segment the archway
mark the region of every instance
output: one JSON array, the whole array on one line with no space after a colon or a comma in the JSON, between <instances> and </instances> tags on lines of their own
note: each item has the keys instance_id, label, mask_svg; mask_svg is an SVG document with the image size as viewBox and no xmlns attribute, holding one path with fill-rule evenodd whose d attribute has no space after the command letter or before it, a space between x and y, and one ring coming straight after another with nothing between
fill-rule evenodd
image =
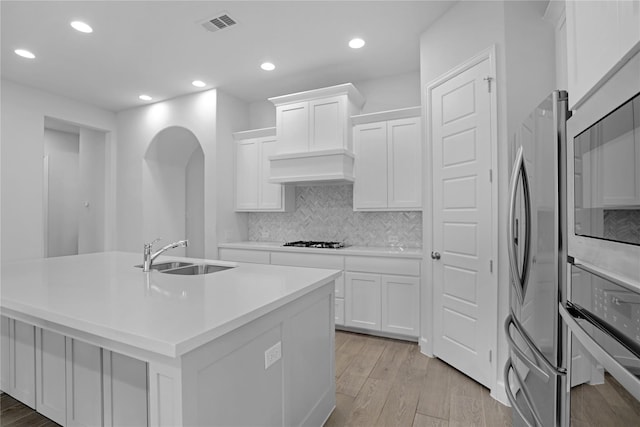
<instances>
[{"instance_id":1,"label":"archway","mask_svg":"<svg viewBox=\"0 0 640 427\"><path fill-rule=\"evenodd\" d=\"M175 249L172 254L200 258L204 257L204 153L196 136L189 130L183 127L173 126L164 129L157 134L150 143L143 160L143 236L146 243L162 237L162 244L189 238L189 246L185 249Z\"/></svg>"}]
</instances>

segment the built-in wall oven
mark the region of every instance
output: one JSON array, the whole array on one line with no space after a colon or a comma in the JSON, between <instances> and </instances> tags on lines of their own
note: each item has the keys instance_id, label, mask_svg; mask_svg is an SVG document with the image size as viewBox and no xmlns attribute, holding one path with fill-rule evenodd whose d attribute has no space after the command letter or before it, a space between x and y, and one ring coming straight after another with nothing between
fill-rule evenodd
<instances>
[{"instance_id":1,"label":"built-in wall oven","mask_svg":"<svg viewBox=\"0 0 640 427\"><path fill-rule=\"evenodd\" d=\"M572 117L567 124L568 160L567 164L568 210L568 264L566 286L559 303L559 312L568 331L565 349L568 380L565 399L569 404L570 424L589 425L640 425L640 52L625 64L587 100L574 109Z\"/></svg>"}]
</instances>

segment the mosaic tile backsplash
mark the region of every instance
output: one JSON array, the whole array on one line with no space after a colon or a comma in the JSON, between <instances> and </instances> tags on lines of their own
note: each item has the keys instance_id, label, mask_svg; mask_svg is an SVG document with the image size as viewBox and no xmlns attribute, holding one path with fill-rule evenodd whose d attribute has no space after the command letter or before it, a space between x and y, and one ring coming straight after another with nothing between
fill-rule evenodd
<instances>
[{"instance_id":1,"label":"mosaic tile backsplash","mask_svg":"<svg viewBox=\"0 0 640 427\"><path fill-rule=\"evenodd\" d=\"M296 186L296 206L293 212L282 212L249 213L248 222L248 237L250 241L290 241L299 240L342 241L351 246L399 246L415 248L422 248L422 213L413 211L391 212L353 212L353 185L333 185L331 186Z\"/></svg>"},{"instance_id":2,"label":"mosaic tile backsplash","mask_svg":"<svg viewBox=\"0 0 640 427\"><path fill-rule=\"evenodd\" d=\"M604 209L604 238L612 240L640 245L640 209L618 210L610 210Z\"/></svg>"}]
</instances>

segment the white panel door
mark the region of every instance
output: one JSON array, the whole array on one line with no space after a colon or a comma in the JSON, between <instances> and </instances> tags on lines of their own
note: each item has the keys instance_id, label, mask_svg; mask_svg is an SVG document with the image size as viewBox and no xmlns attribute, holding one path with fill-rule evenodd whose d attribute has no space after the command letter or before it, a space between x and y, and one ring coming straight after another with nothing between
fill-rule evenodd
<instances>
[{"instance_id":1,"label":"white panel door","mask_svg":"<svg viewBox=\"0 0 640 427\"><path fill-rule=\"evenodd\" d=\"M381 275L364 273L355 273L347 272L345 276L346 280L345 285L346 294L345 299L345 325L372 330L381 330Z\"/></svg>"},{"instance_id":2,"label":"white panel door","mask_svg":"<svg viewBox=\"0 0 640 427\"><path fill-rule=\"evenodd\" d=\"M103 426L103 393L102 370L102 353L99 347L66 337L66 380L67 426Z\"/></svg>"},{"instance_id":3,"label":"white panel door","mask_svg":"<svg viewBox=\"0 0 640 427\"><path fill-rule=\"evenodd\" d=\"M256 139L238 141L236 144L236 210L251 209L258 208L258 145Z\"/></svg>"},{"instance_id":4,"label":"white panel door","mask_svg":"<svg viewBox=\"0 0 640 427\"><path fill-rule=\"evenodd\" d=\"M422 188L421 183L422 177L421 164L422 160L420 122L419 118L402 119L392 120L387 123L388 153L388 207L412 209L421 208L421 200Z\"/></svg>"},{"instance_id":5,"label":"white panel door","mask_svg":"<svg viewBox=\"0 0 640 427\"><path fill-rule=\"evenodd\" d=\"M60 334L42 329L37 327L36 332L36 410L57 423L62 425L66 425L66 364L65 357L66 351L65 336Z\"/></svg>"},{"instance_id":6,"label":"white panel door","mask_svg":"<svg viewBox=\"0 0 640 427\"><path fill-rule=\"evenodd\" d=\"M276 154L277 142L274 136L273 138L259 139L260 150L259 148L260 158L260 173L258 187L260 187L259 193L259 200L258 207L261 209L273 209L275 210L282 209L283 199L283 186L280 184L274 184L269 182L270 172L270 163L269 156Z\"/></svg>"},{"instance_id":7,"label":"white panel door","mask_svg":"<svg viewBox=\"0 0 640 427\"><path fill-rule=\"evenodd\" d=\"M276 110L277 143L277 154L304 152L309 150L309 103L306 101L302 102L278 106Z\"/></svg>"},{"instance_id":8,"label":"white panel door","mask_svg":"<svg viewBox=\"0 0 640 427\"><path fill-rule=\"evenodd\" d=\"M309 150L314 151L338 148L346 148L346 108L346 96L337 96L333 97L309 101L310 117L310 137Z\"/></svg>"},{"instance_id":9,"label":"white panel door","mask_svg":"<svg viewBox=\"0 0 640 427\"><path fill-rule=\"evenodd\" d=\"M489 59L485 59L433 88L431 102L433 154L432 158L433 190L433 251L441 254L441 258L433 261L434 323L434 354L485 386L490 386L491 372L490 352L492 345L495 313L490 314L492 287L496 287L494 275L490 271L492 247L492 222L492 191L490 179L492 145L491 124L491 98L485 78L491 74Z\"/></svg>"},{"instance_id":10,"label":"white panel door","mask_svg":"<svg viewBox=\"0 0 640 427\"><path fill-rule=\"evenodd\" d=\"M382 323L381 327L382 331L415 337L419 336L419 290L420 280L416 277L394 276L387 276L385 275L381 277L382 300Z\"/></svg>"},{"instance_id":11,"label":"white panel door","mask_svg":"<svg viewBox=\"0 0 640 427\"><path fill-rule=\"evenodd\" d=\"M387 122L371 123L354 126L355 169L354 198L354 209L387 208Z\"/></svg>"}]
</instances>

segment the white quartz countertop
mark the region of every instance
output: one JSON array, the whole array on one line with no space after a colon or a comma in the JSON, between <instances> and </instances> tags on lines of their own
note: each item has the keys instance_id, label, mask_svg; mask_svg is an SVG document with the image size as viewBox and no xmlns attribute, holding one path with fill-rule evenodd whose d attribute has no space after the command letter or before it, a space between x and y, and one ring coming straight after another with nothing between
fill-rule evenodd
<instances>
[{"instance_id":1,"label":"white quartz countertop","mask_svg":"<svg viewBox=\"0 0 640 427\"><path fill-rule=\"evenodd\" d=\"M418 248L388 247L352 246L348 246L344 248L336 249L309 248L301 247L288 247L282 246L284 242L243 241L239 242L223 243L219 244L220 248L238 249L259 250L287 252L305 253L326 254L349 256L372 256L393 257L422 259L422 249Z\"/></svg>"},{"instance_id":2,"label":"white quartz countertop","mask_svg":"<svg viewBox=\"0 0 640 427\"><path fill-rule=\"evenodd\" d=\"M110 341L170 357L177 357L323 286L337 277L340 271L332 270L236 263L208 260L211 264L238 266L221 272L194 276L171 275L155 271L147 273L133 266L141 263L141 253L108 252L75 256L8 262L2 264L0 306L4 315L19 314L55 324ZM157 257L155 263L171 260L195 260L167 255Z\"/></svg>"}]
</instances>

